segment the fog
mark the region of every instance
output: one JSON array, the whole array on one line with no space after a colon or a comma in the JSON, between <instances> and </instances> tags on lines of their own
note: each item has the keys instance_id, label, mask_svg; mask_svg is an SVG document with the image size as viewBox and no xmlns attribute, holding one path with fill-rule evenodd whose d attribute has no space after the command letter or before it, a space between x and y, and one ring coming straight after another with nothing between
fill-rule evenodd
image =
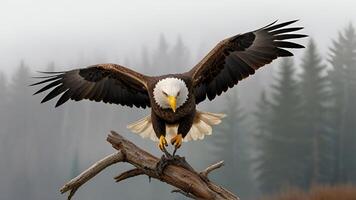
<instances>
[{"instance_id":1,"label":"fog","mask_svg":"<svg viewBox=\"0 0 356 200\"><path fill-rule=\"evenodd\" d=\"M154 142L143 139L127 130L126 125L148 114L150 110L145 110L85 101L67 103L58 108L54 108L55 101L39 104L44 95L31 96L40 87L28 87L41 70L60 70L77 68L99 63L117 63L151 75L173 72L183 72L188 70L203 58L215 44L226 37L260 28L276 20L280 22L301 19L294 25L306 27L298 33L308 34L310 38L296 40L308 48L300 50L291 50L295 55L293 62L280 59L263 68L214 101L200 104L198 110L228 113L227 119L206 140L184 143L179 153L187 158L194 168L200 170L212 163L224 159L226 163L225 167L214 173L211 178L247 200L279 192L290 186L306 191L313 185L356 184L356 161L354 157L356 137L356 110L353 104L356 100L356 35L354 29L356 25L355 1L284 1L280 0L262 1L199 0L123 1L95 1L1 0L0 8L0 199L67 199L58 193L60 187L94 162L114 151L104 139L111 129L118 131L141 147L160 157L160 152ZM74 199L186 199L178 194L170 194L171 186L155 181L149 183L147 177L142 176L117 184L111 178L129 166L118 165L99 175L79 190ZM316 109L306 109L312 104ZM289 142L300 139L301 143Z\"/></svg>"},{"instance_id":2,"label":"fog","mask_svg":"<svg viewBox=\"0 0 356 200\"><path fill-rule=\"evenodd\" d=\"M135 60L139 56L141 47L146 46L150 51L154 48L157 42L159 34L163 33L169 41L175 40L178 35L182 37L194 55L193 60L198 61L203 56L201 52L205 53L222 38L255 29L263 26L278 19L282 21L300 19L302 25L306 27L305 33L315 36L315 40L319 43L323 54L330 43L330 37L336 36L339 28L356 18L354 11L355 1L304 1L306 0L287 2L282 0L266 1L231 1L227 0L217 1L135 1L86 1L82 0L74 1L56 1L36 0L32 1L16 0L2 1L0 4L0 25L1 29L0 38L0 52L1 56L0 69L9 73L14 71L13 66L17 64L20 59L24 59L33 67L42 68L50 61L54 61L60 66L71 68L76 65L81 56L87 58L99 58L98 52L106 56L99 60L105 62L116 62L123 63L125 59ZM172 71L176 71L175 66L168 66Z\"/></svg>"}]
</instances>

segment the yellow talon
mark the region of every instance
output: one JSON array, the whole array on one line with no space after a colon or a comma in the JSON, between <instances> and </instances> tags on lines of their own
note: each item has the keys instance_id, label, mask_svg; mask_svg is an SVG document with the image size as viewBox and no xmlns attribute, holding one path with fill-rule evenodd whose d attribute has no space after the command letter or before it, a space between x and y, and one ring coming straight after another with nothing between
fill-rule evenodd
<instances>
[{"instance_id":1,"label":"yellow talon","mask_svg":"<svg viewBox=\"0 0 356 200\"><path fill-rule=\"evenodd\" d=\"M162 150L166 147L164 146L168 146L167 142L165 138L165 136L161 135L159 139L159 145L158 145L161 150L164 151Z\"/></svg>"},{"instance_id":2,"label":"yellow talon","mask_svg":"<svg viewBox=\"0 0 356 200\"><path fill-rule=\"evenodd\" d=\"M178 149L182 144L183 139L182 134L177 134L176 136L171 139L171 144L175 146L176 149Z\"/></svg>"}]
</instances>

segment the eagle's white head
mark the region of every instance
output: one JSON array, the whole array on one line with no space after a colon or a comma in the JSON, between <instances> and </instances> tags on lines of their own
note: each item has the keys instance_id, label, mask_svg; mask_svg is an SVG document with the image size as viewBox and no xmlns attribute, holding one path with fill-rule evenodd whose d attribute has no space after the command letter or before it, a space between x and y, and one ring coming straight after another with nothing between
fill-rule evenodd
<instances>
[{"instance_id":1,"label":"eagle's white head","mask_svg":"<svg viewBox=\"0 0 356 200\"><path fill-rule=\"evenodd\" d=\"M173 112L174 112L187 101L189 92L187 87L184 81L180 79L171 77L167 78L165 78L157 82L154 88L153 92L153 96L155 101L161 108L165 109L169 108L173 110Z\"/></svg>"}]
</instances>

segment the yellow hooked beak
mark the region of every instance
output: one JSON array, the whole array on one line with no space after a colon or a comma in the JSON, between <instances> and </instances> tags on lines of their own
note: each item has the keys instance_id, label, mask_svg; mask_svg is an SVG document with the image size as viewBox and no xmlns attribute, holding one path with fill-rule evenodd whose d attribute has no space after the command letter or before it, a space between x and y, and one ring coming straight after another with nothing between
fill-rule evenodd
<instances>
[{"instance_id":1,"label":"yellow hooked beak","mask_svg":"<svg viewBox=\"0 0 356 200\"><path fill-rule=\"evenodd\" d=\"M176 113L176 97L174 96L168 96L167 99L168 97L168 102L170 106L174 113L175 111Z\"/></svg>"}]
</instances>

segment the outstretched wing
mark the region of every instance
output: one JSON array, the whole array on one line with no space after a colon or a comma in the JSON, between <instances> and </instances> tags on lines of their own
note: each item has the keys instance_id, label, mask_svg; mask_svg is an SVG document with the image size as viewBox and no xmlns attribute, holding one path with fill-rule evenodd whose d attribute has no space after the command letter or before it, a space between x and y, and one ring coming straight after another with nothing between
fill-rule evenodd
<instances>
[{"instance_id":1,"label":"outstretched wing","mask_svg":"<svg viewBox=\"0 0 356 200\"><path fill-rule=\"evenodd\" d=\"M250 32L244 34L240 34L226 39L217 44L195 67L188 72L186 74L192 77L194 87L195 91L196 103L202 102L207 96L210 101L218 95L237 84L241 80L255 73L255 70L271 62L278 57L282 57L293 56L293 54L285 49L292 48L304 48L304 46L285 40L306 37L306 35L291 33L302 29L302 27L285 28L289 25L297 21L297 20L287 22L275 25L275 22L263 28Z\"/></svg>"},{"instance_id":2,"label":"outstretched wing","mask_svg":"<svg viewBox=\"0 0 356 200\"><path fill-rule=\"evenodd\" d=\"M31 85L31 86L49 83L35 93L36 94L52 89L44 98L41 103L48 101L61 94L62 94L56 104L56 108L70 99L77 101L84 99L88 99L92 101L102 101L106 103L111 103L124 105L132 107L133 105L144 108L150 106L150 102L147 87L147 77L134 71L119 65L113 64L99 64L84 68L61 72L42 72L48 75L41 78L46 79Z\"/></svg>"}]
</instances>

